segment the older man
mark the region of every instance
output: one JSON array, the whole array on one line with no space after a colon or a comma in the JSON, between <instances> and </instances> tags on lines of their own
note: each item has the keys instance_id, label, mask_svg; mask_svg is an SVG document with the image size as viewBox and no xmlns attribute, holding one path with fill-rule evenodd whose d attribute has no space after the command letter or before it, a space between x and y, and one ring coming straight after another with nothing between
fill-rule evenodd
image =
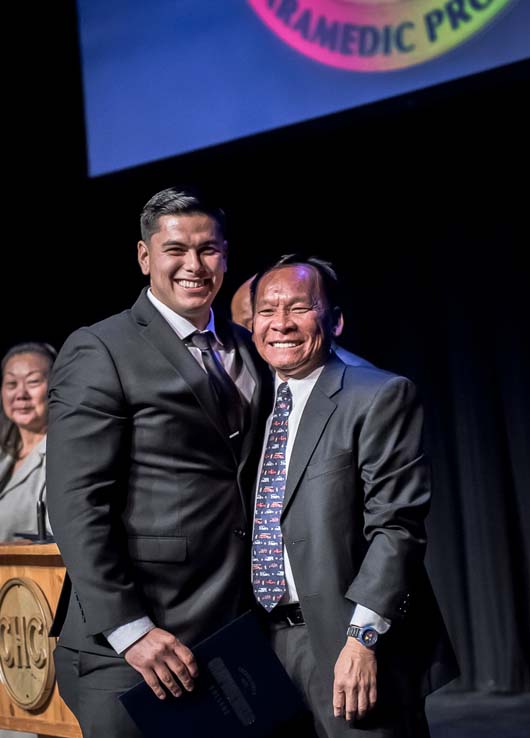
<instances>
[{"instance_id":1,"label":"older man","mask_svg":"<svg viewBox=\"0 0 530 738\"><path fill-rule=\"evenodd\" d=\"M457 675L453 653L423 565L426 540L424 520L430 501L429 470L421 448L422 414L414 385L407 379L369 366L346 366L330 349L334 328L340 318L334 270L318 259L289 256L256 277L253 284L254 341L261 356L276 372L276 403L268 425L256 493L253 544L253 583L255 597L268 623L273 647L302 693L312 713L319 738L375 736L379 738L423 738L429 734L423 707L424 696Z\"/></svg>"}]
</instances>

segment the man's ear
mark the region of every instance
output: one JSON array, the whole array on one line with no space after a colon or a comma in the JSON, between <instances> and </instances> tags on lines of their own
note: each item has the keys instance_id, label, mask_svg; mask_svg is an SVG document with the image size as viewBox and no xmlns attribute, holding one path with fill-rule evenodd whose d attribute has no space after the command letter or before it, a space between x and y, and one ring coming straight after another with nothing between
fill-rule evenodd
<instances>
[{"instance_id":1,"label":"man's ear","mask_svg":"<svg viewBox=\"0 0 530 738\"><path fill-rule=\"evenodd\" d=\"M333 317L334 321L333 328L332 332L334 337L338 337L342 334L344 326L344 320L342 312L339 307L335 307L333 311Z\"/></svg>"},{"instance_id":2,"label":"man's ear","mask_svg":"<svg viewBox=\"0 0 530 738\"><path fill-rule=\"evenodd\" d=\"M224 252L224 271L226 274L227 269L228 255L228 243L226 240L223 242Z\"/></svg>"},{"instance_id":3,"label":"man's ear","mask_svg":"<svg viewBox=\"0 0 530 738\"><path fill-rule=\"evenodd\" d=\"M149 247L143 240L139 240L137 247L137 257L141 270L144 275L150 275L149 251Z\"/></svg>"}]
</instances>

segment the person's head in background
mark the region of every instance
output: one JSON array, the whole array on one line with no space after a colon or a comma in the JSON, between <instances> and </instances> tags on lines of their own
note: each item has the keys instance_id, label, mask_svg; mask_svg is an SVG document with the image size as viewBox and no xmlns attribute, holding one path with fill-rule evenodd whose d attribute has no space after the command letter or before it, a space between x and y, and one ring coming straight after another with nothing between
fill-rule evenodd
<instances>
[{"instance_id":1,"label":"person's head in background","mask_svg":"<svg viewBox=\"0 0 530 738\"><path fill-rule=\"evenodd\" d=\"M253 313L250 287L252 282L256 275L253 275L252 277L243 282L233 295L231 302L231 317L233 322L238 324L245 328L251 332L252 330Z\"/></svg>"},{"instance_id":2,"label":"person's head in background","mask_svg":"<svg viewBox=\"0 0 530 738\"><path fill-rule=\"evenodd\" d=\"M318 258L292 254L283 257L256 276L251 285L251 293L254 313L253 336L256 347L263 359L277 371L282 381L289 378L302 379L326 362L329 356L334 329L339 319L340 311L338 304L338 280L332 265Z\"/></svg>"},{"instance_id":3,"label":"person's head in background","mask_svg":"<svg viewBox=\"0 0 530 738\"><path fill-rule=\"evenodd\" d=\"M37 342L27 342L15 345L8 350L1 361L0 453L9 454L16 459L20 458L24 448L31 448L46 434L48 415L48 403L47 399L49 374L57 353L50 344Z\"/></svg>"},{"instance_id":4,"label":"person's head in background","mask_svg":"<svg viewBox=\"0 0 530 738\"><path fill-rule=\"evenodd\" d=\"M223 212L195 189L168 188L155 194L143 208L140 219L141 239L138 244L138 259L143 275L149 275L152 294L165 305L200 329L204 329L208 322L212 303L222 284L226 269L227 243L225 239L225 221Z\"/></svg>"}]
</instances>

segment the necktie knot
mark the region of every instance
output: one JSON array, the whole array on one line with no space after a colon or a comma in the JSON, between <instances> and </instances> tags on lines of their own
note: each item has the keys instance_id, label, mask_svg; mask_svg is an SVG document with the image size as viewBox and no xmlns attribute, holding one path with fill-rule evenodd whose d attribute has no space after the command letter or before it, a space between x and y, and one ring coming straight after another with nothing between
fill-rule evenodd
<instances>
[{"instance_id":1,"label":"necktie knot","mask_svg":"<svg viewBox=\"0 0 530 738\"><path fill-rule=\"evenodd\" d=\"M292 395L291 391L287 382L283 382L278 385L276 399L276 405L279 405L281 403L288 407L288 412L290 412L292 404Z\"/></svg>"},{"instance_id":2,"label":"necktie knot","mask_svg":"<svg viewBox=\"0 0 530 738\"><path fill-rule=\"evenodd\" d=\"M189 342L197 348L203 351L208 351L212 350L212 345L214 338L212 331L199 332L197 331L189 336Z\"/></svg>"}]
</instances>

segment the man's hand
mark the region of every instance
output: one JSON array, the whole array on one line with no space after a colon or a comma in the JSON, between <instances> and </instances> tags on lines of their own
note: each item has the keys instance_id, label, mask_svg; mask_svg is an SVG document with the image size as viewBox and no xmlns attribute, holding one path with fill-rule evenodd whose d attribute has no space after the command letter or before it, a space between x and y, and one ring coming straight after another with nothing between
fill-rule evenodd
<instances>
[{"instance_id":1,"label":"man's hand","mask_svg":"<svg viewBox=\"0 0 530 738\"><path fill-rule=\"evenodd\" d=\"M172 634L160 628L154 628L125 650L124 655L126 661L141 674L145 681L159 699L165 699L165 693L162 688L161 683L176 697L182 694L181 684L188 692L192 690L194 686L193 679L198 676L198 669L192 652ZM178 677L179 683L175 680L174 676Z\"/></svg>"},{"instance_id":2,"label":"man's hand","mask_svg":"<svg viewBox=\"0 0 530 738\"><path fill-rule=\"evenodd\" d=\"M377 686L376 682L377 664L375 653L353 638L348 637L345 645L339 655L334 670L333 705L335 718L344 716L347 721L364 717L368 711L374 707L377 699Z\"/></svg>"}]
</instances>

